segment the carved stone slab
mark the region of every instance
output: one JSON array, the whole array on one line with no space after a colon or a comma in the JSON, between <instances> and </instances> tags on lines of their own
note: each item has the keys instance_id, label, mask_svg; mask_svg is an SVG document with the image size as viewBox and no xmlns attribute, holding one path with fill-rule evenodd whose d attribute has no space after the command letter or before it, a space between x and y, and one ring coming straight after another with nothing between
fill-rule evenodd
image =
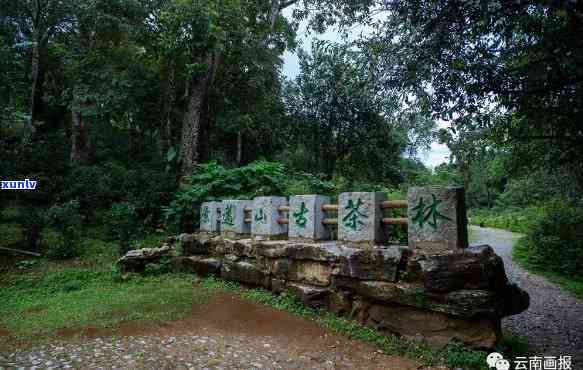
<instances>
[{"instance_id":1,"label":"carved stone slab","mask_svg":"<svg viewBox=\"0 0 583 370\"><path fill-rule=\"evenodd\" d=\"M251 213L245 214L245 208L251 208L253 203L251 200L225 200L222 202L221 213L221 234L227 236L234 236L244 234L249 234L251 230L251 223L246 223L245 220L246 216L251 218Z\"/></svg>"},{"instance_id":2,"label":"carved stone slab","mask_svg":"<svg viewBox=\"0 0 583 370\"><path fill-rule=\"evenodd\" d=\"M431 252L438 252L466 248L468 244L467 221L465 203L465 192L463 187L449 187L430 186L426 187L412 187L408 193L408 236L410 248Z\"/></svg>"},{"instance_id":3,"label":"carved stone slab","mask_svg":"<svg viewBox=\"0 0 583 370\"><path fill-rule=\"evenodd\" d=\"M330 204L330 198L326 196L316 195L299 195L290 197L289 226L289 238L315 240L325 240L330 238L329 230L322 224L322 220L327 216L326 212L321 209L324 204Z\"/></svg>"},{"instance_id":4,"label":"carved stone slab","mask_svg":"<svg viewBox=\"0 0 583 370\"><path fill-rule=\"evenodd\" d=\"M214 201L212 202L205 202L201 204L200 211L200 230L215 233L220 233L220 228L221 222L220 215L222 202Z\"/></svg>"},{"instance_id":5,"label":"carved stone slab","mask_svg":"<svg viewBox=\"0 0 583 370\"><path fill-rule=\"evenodd\" d=\"M386 233L381 223L382 215L381 203L386 200L386 194L379 192L352 192L340 194L339 198L338 219L338 239L342 241L356 242L370 244L381 243L387 240Z\"/></svg>"},{"instance_id":6,"label":"carved stone slab","mask_svg":"<svg viewBox=\"0 0 583 370\"><path fill-rule=\"evenodd\" d=\"M253 201L253 209L251 229L252 236L256 239L267 239L278 236L285 235L288 233L288 225L278 223L278 219L282 218L282 214L277 210L281 206L287 206L288 202L286 197L264 196L266 197L256 197Z\"/></svg>"}]
</instances>

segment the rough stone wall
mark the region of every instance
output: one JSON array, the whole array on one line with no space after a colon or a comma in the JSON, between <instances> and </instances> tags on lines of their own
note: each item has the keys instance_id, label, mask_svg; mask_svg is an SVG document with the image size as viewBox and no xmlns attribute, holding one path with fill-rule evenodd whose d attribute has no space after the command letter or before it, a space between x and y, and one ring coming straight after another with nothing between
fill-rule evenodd
<instances>
[{"instance_id":1,"label":"rough stone wall","mask_svg":"<svg viewBox=\"0 0 583 370\"><path fill-rule=\"evenodd\" d=\"M255 241L248 239L232 240L203 232L181 236L184 255L176 260L182 269L205 275L212 274L248 285L263 287L277 293L288 292L299 296L306 305L325 308L333 312L355 318L362 323L376 328L385 333L392 333L440 347L455 339L476 348L492 348L501 337L500 318L524 311L528 306L528 295L507 280L501 258L488 246L479 246L438 254L422 254L406 247L392 246L364 249L339 242Z\"/></svg>"}]
</instances>

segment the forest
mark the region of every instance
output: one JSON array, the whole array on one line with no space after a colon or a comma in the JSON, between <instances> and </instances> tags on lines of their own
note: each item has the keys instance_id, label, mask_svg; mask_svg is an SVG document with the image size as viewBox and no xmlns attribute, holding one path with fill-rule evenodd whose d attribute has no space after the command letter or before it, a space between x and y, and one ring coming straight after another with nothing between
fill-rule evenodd
<instances>
[{"instance_id":1,"label":"forest","mask_svg":"<svg viewBox=\"0 0 583 370\"><path fill-rule=\"evenodd\" d=\"M476 225L506 229L524 234L513 254L520 265L551 277L583 297L583 2L566 0L470 1L407 0L401 1L360 0L0 0L0 181L37 180L35 191L0 190L0 247L38 253L53 267L68 260L110 261L139 246L156 246L168 236L197 230L200 202L228 198L250 199L260 195L322 194L335 196L344 191L384 191L394 199L405 199L408 187L424 185L464 185L471 222ZM1 270L34 271L45 261L0 252ZM445 144L451 153L447 162L431 168L422 159L433 143ZM300 62L297 76L285 75L286 56L294 53ZM323 33L335 35L333 42L320 37Z\"/></svg>"}]
</instances>

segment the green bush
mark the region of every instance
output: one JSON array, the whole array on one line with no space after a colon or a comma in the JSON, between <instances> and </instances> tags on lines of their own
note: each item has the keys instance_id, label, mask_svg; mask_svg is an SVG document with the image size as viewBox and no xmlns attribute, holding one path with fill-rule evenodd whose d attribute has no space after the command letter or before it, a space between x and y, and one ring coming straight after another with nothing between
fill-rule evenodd
<instances>
[{"instance_id":1,"label":"green bush","mask_svg":"<svg viewBox=\"0 0 583 370\"><path fill-rule=\"evenodd\" d=\"M543 216L534 224L524 240L524 245L528 258L528 263L542 269L552 271L567 276L583 278L583 208L563 204L562 202L547 208Z\"/></svg>"},{"instance_id":2,"label":"green bush","mask_svg":"<svg viewBox=\"0 0 583 370\"><path fill-rule=\"evenodd\" d=\"M106 209L119 202L128 202L133 204L139 219L143 220L142 224L148 227L156 228L161 220L161 207L169 204L172 195L176 189L174 177L167 174L154 164L147 166L139 166L128 168L119 162L107 162L99 165L76 167L72 169L66 180L65 190L58 196L62 199L78 199L83 213L90 218L95 218L96 211Z\"/></svg>"},{"instance_id":3,"label":"green bush","mask_svg":"<svg viewBox=\"0 0 583 370\"><path fill-rule=\"evenodd\" d=\"M61 205L55 205L50 208L47 213L47 218L48 224L54 228L59 233L59 240L52 243L48 246L47 257L55 259L66 259L78 256L80 252L78 245L80 240L81 234L82 216L80 213L80 203L76 200L72 200Z\"/></svg>"},{"instance_id":4,"label":"green bush","mask_svg":"<svg viewBox=\"0 0 583 370\"><path fill-rule=\"evenodd\" d=\"M39 249L42 231L45 221L45 215L43 210L36 207L26 207L19 216L20 223L23 227L24 245L28 250L36 251Z\"/></svg>"},{"instance_id":5,"label":"green bush","mask_svg":"<svg viewBox=\"0 0 583 370\"><path fill-rule=\"evenodd\" d=\"M119 251L121 255L125 254L130 248L131 243L141 233L136 207L132 204L127 202L115 203L106 215L104 221L108 235L114 240L118 241L120 246Z\"/></svg>"},{"instance_id":6,"label":"green bush","mask_svg":"<svg viewBox=\"0 0 583 370\"><path fill-rule=\"evenodd\" d=\"M545 212L545 206L533 206L529 207L523 208L510 207L505 209L497 207L490 209L474 209L470 211L470 216L472 224L487 227L503 229L518 233L527 233L531 229L533 225Z\"/></svg>"},{"instance_id":7,"label":"green bush","mask_svg":"<svg viewBox=\"0 0 583 370\"><path fill-rule=\"evenodd\" d=\"M194 173L181 187L168 207L162 208L168 226L174 231L181 231L192 232L196 225L194 220L198 220L198 209L201 203L208 200L232 198L249 199L262 195L284 195L286 187L286 171L282 164L270 162L258 161L243 167L229 169L214 162L198 166Z\"/></svg>"}]
</instances>

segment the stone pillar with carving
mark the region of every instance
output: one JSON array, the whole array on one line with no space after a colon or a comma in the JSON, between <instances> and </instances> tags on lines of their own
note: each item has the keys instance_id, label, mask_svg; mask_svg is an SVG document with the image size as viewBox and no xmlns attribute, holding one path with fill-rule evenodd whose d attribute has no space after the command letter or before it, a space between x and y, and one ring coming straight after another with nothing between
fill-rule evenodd
<instances>
[{"instance_id":1,"label":"stone pillar with carving","mask_svg":"<svg viewBox=\"0 0 583 370\"><path fill-rule=\"evenodd\" d=\"M468 240L467 221L465 201L465 191L463 187L452 187L429 186L410 188L408 194L408 233L409 247L423 252L434 253L462 249L468 247Z\"/></svg>"},{"instance_id":2,"label":"stone pillar with carving","mask_svg":"<svg viewBox=\"0 0 583 370\"><path fill-rule=\"evenodd\" d=\"M251 220L246 220L245 208L252 208L253 202L249 200L225 200L222 202L221 213L221 235L228 237L234 237L247 236L251 230ZM251 217L251 213L249 213L249 217Z\"/></svg>"},{"instance_id":3,"label":"stone pillar with carving","mask_svg":"<svg viewBox=\"0 0 583 370\"><path fill-rule=\"evenodd\" d=\"M352 192L340 194L338 208L338 240L355 243L369 245L381 244L387 240L387 234L382 225L382 214L381 203L386 200L386 194L379 192Z\"/></svg>"},{"instance_id":4,"label":"stone pillar with carving","mask_svg":"<svg viewBox=\"0 0 583 370\"><path fill-rule=\"evenodd\" d=\"M287 237L288 231L288 225L279 221L283 218L278 208L282 206L287 206L288 202L286 197L268 196L254 198L253 203L251 230L252 237L257 240L281 239Z\"/></svg>"},{"instance_id":5,"label":"stone pillar with carving","mask_svg":"<svg viewBox=\"0 0 583 370\"><path fill-rule=\"evenodd\" d=\"M289 239L295 239L318 240L325 240L330 239L330 232L322 222L326 217L326 213L321 206L326 204L330 204L330 197L319 195L298 195L290 197L289 224Z\"/></svg>"},{"instance_id":6,"label":"stone pillar with carving","mask_svg":"<svg viewBox=\"0 0 583 370\"><path fill-rule=\"evenodd\" d=\"M200 209L200 230L212 233L220 233L221 220L220 217L221 212L222 202L216 201L210 202L202 202Z\"/></svg>"}]
</instances>

